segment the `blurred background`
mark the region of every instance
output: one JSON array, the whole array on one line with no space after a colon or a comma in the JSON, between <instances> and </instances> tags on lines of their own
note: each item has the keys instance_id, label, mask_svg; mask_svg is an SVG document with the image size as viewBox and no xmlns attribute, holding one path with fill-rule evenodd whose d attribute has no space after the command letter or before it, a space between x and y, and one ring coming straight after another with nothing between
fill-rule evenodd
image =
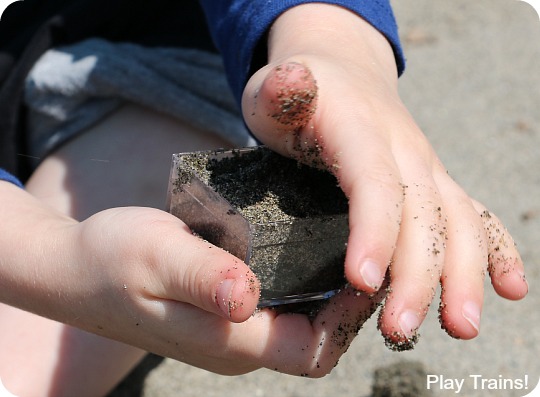
<instances>
[{"instance_id":1,"label":"blurred background","mask_svg":"<svg viewBox=\"0 0 540 397\"><path fill-rule=\"evenodd\" d=\"M376 327L376 315L367 323L331 375L319 380L298 378L263 370L239 377L223 377L170 360L151 356L110 396L181 397L259 397L315 397L338 396L371 397L375 370L399 362L404 366L420 363L428 374L441 375L447 378L466 378L460 395L471 397L503 397L524 396L533 389L540 377L540 198L540 19L532 7L517 0L397 0L393 3L407 60L407 70L399 82L402 98L433 145L452 176L470 195L483 203L501 218L514 237L526 264L530 293L522 302L508 302L497 296L486 279L486 301L483 311L480 336L470 342L451 339L439 326L436 302L420 330L421 338L414 351L398 353L387 350ZM492 379L523 379L527 374L529 390L500 390L474 389L471 374ZM456 396L455 390L444 391L435 386L433 396Z\"/></svg>"}]
</instances>

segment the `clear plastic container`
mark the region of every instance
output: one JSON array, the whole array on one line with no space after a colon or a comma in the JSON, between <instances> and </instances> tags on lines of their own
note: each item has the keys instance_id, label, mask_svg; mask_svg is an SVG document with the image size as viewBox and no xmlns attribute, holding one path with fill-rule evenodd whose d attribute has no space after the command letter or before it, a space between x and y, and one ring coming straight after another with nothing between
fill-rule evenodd
<instances>
[{"instance_id":1,"label":"clear plastic container","mask_svg":"<svg viewBox=\"0 0 540 397\"><path fill-rule=\"evenodd\" d=\"M224 249L236 256L250 266L261 282L261 295L259 307L271 306L325 299L333 295L345 285L344 262L348 232L348 220L346 200L333 177L329 173L298 165L294 160L284 158L263 147L257 147L226 151L212 151L174 154L169 187L167 205L168 211L186 223L192 231L211 243ZM249 209L244 205L239 205L237 198L242 195L251 196ZM293 196L286 194L289 205L282 204L285 200L278 192L287 192L294 189ZM269 206L264 207L256 202L258 198L274 203L275 207ZM218 171L221 161L227 161L226 171ZM216 183L220 178L229 181L230 185ZM321 192L325 194L319 199L315 197ZM285 176L278 173L286 169ZM258 162L253 168L250 162ZM224 178L219 172L227 173ZM261 216L258 212L267 212Z\"/></svg>"}]
</instances>

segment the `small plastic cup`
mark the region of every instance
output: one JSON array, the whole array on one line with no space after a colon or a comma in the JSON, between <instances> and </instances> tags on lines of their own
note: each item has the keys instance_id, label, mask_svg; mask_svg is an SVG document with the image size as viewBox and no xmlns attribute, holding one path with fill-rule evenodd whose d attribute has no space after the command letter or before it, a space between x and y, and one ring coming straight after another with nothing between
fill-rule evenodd
<instances>
[{"instance_id":1,"label":"small plastic cup","mask_svg":"<svg viewBox=\"0 0 540 397\"><path fill-rule=\"evenodd\" d=\"M295 161L276 154L263 146L226 151L209 151L174 154L168 192L167 209L190 227L193 232L213 244L226 250L248 264L257 276L261 284L260 307L281 305L325 299L333 295L345 286L344 263L348 233L348 204L334 176L328 172L301 165Z\"/></svg>"}]
</instances>

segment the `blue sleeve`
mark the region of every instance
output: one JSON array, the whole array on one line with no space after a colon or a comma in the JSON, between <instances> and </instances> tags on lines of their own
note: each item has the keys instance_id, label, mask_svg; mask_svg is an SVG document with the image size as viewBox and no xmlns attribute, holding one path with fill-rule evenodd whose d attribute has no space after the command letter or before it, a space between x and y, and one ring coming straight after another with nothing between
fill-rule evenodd
<instances>
[{"instance_id":1,"label":"blue sleeve","mask_svg":"<svg viewBox=\"0 0 540 397\"><path fill-rule=\"evenodd\" d=\"M5 181L10 182L22 188L23 188L23 186L21 182L15 177L6 171L4 169L0 168L0 180L4 180Z\"/></svg>"},{"instance_id":2,"label":"blue sleeve","mask_svg":"<svg viewBox=\"0 0 540 397\"><path fill-rule=\"evenodd\" d=\"M289 0L273 1L251 0L200 0L206 15L208 23L214 42L224 58L225 67L231 87L235 96L239 100L250 73L252 60L255 49L259 41L265 34L275 19L286 10L294 6L305 3L312 3L314 0ZM318 2L338 5L348 9L363 17L386 37L393 48L399 75L404 71L405 61L398 34L398 29L389 0L323 0Z\"/></svg>"}]
</instances>

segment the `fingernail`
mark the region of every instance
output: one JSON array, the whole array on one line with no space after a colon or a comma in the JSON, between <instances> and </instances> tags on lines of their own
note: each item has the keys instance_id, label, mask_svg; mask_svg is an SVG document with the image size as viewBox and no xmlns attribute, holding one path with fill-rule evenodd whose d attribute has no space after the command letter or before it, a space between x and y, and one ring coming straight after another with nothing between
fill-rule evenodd
<instances>
[{"instance_id":1,"label":"fingernail","mask_svg":"<svg viewBox=\"0 0 540 397\"><path fill-rule=\"evenodd\" d=\"M480 308L475 302L471 301L467 301L462 308L462 314L465 319L470 323L477 332L479 332L480 318Z\"/></svg>"},{"instance_id":2,"label":"fingernail","mask_svg":"<svg viewBox=\"0 0 540 397\"><path fill-rule=\"evenodd\" d=\"M406 310L399 316L398 323L400 327L402 332L407 338L411 338L415 335L420 324L420 320L418 316L414 311L410 310Z\"/></svg>"},{"instance_id":3,"label":"fingernail","mask_svg":"<svg viewBox=\"0 0 540 397\"><path fill-rule=\"evenodd\" d=\"M365 283L377 291L382 283L382 274L379 266L373 261L368 260L361 263L359 269L360 273Z\"/></svg>"},{"instance_id":4,"label":"fingernail","mask_svg":"<svg viewBox=\"0 0 540 397\"><path fill-rule=\"evenodd\" d=\"M231 314L232 304L231 302L233 293L236 283L236 279L226 279L220 283L217 290L216 295L216 302L224 314L229 318Z\"/></svg>"}]
</instances>

